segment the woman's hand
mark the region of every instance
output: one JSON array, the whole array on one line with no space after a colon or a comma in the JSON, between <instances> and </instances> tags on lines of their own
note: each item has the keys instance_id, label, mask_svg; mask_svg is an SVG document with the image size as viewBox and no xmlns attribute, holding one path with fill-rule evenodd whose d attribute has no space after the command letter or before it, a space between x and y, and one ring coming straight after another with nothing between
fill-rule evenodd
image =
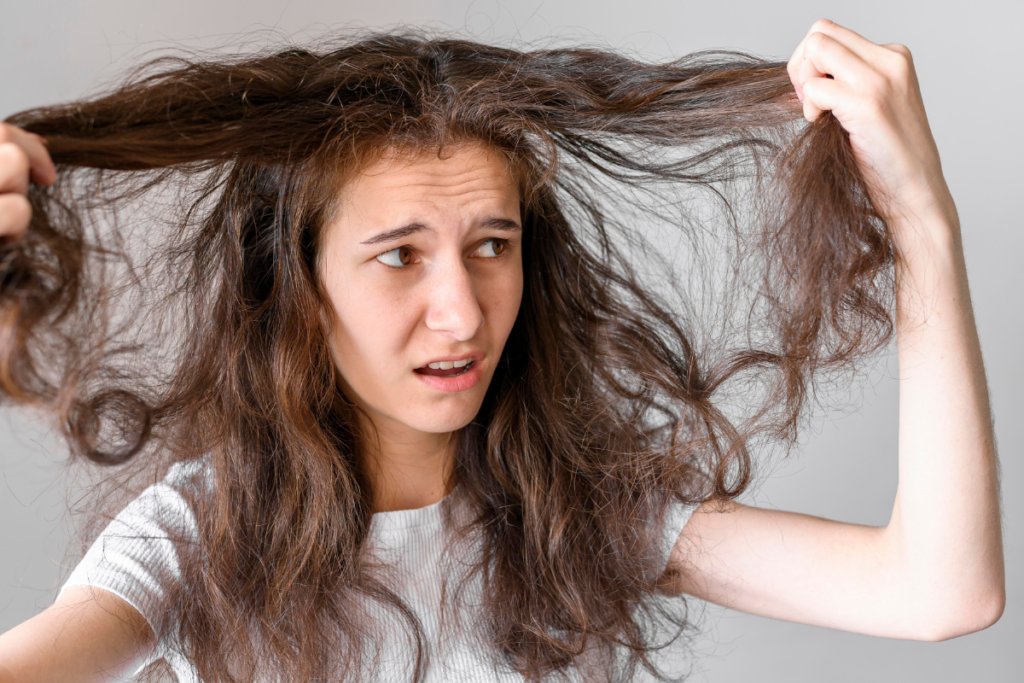
<instances>
[{"instance_id":1,"label":"woman's hand","mask_svg":"<svg viewBox=\"0 0 1024 683\"><path fill-rule=\"evenodd\" d=\"M46 149L43 138L5 123L0 123L0 237L21 238L31 221L31 207L27 197L29 181L50 186L56 179L57 175L55 167Z\"/></svg>"},{"instance_id":2,"label":"woman's hand","mask_svg":"<svg viewBox=\"0 0 1024 683\"><path fill-rule=\"evenodd\" d=\"M942 173L938 150L928 123L910 50L901 44L878 45L826 18L814 23L789 60L788 70L807 119L813 121L825 110L830 110L850 135L851 144L877 209L889 221L906 216L929 217L934 215L955 216L955 207Z\"/></svg>"}]
</instances>

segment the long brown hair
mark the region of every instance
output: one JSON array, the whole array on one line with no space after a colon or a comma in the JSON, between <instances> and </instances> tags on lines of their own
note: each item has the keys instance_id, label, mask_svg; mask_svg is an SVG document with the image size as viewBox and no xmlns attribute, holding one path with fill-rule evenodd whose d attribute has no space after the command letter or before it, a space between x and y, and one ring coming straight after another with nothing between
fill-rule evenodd
<instances>
[{"instance_id":1,"label":"long brown hair","mask_svg":"<svg viewBox=\"0 0 1024 683\"><path fill-rule=\"evenodd\" d=\"M895 251L856 165L845 130L828 112L810 125L803 120L784 64L733 51L700 52L660 65L599 48L515 50L408 30L239 56L158 58L107 92L72 103L26 110L6 120L44 137L60 173L53 187L31 187L32 223L23 239L7 248L0 287L0 387L8 400L54 413L74 455L108 466L160 455L178 462L206 458L213 494L192 497L200 537L181 549L182 574L169 599L169 631L207 683L269 677L308 681L358 678L370 631L354 597L378 599L404 615L417 642L416 677L423 676L429 658L414 615L377 575L363 550L372 518L367 479L358 454L355 408L338 389L321 313L331 307L317 273L319 246L345 180L389 149L434 153L464 142L484 143L505 157L521 191L525 283L521 309L478 416L460 432L453 481L472 508L483 541L485 640L499 659L531 680L567 671L586 649L628 654L608 660L608 680L630 680L640 665L654 673L652 637L643 624L657 611L657 525L669 503L735 498L751 484L754 443L793 443L817 381L847 370L890 340ZM658 220L689 240L691 271L676 279L677 306L640 273L629 246L648 248L643 227ZM715 201L730 259L722 261L698 248L712 231L699 210L682 202L685 190ZM113 262L137 285L158 270L161 295L143 305L108 276ZM132 243L160 238L143 264L132 260ZM692 293L720 284L713 310Z\"/></svg>"}]
</instances>

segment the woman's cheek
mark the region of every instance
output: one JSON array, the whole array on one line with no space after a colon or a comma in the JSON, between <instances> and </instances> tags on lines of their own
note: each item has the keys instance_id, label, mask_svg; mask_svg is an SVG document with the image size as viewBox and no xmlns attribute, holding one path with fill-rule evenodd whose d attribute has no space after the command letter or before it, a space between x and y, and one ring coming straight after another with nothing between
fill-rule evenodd
<instances>
[{"instance_id":1,"label":"woman's cheek","mask_svg":"<svg viewBox=\"0 0 1024 683\"><path fill-rule=\"evenodd\" d=\"M523 288L523 278L521 262L518 258L508 270L502 273L502 277L495 279L482 299L485 313L497 328L494 332L500 332L503 340L511 330L521 305Z\"/></svg>"}]
</instances>

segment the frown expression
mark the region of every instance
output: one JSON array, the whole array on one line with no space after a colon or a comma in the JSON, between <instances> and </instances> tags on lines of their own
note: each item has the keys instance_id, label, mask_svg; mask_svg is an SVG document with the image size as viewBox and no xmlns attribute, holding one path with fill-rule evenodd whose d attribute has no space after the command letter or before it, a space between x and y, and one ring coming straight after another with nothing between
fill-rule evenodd
<instances>
[{"instance_id":1,"label":"frown expression","mask_svg":"<svg viewBox=\"0 0 1024 683\"><path fill-rule=\"evenodd\" d=\"M468 424L478 411L518 312L523 291L521 219L519 193L500 156L480 145L463 145L441 159L434 155L388 157L366 169L345 186L337 214L324 231L320 273L335 311L330 338L331 350L342 379L343 389L368 412L377 428L436 433L451 432ZM467 368L438 369L431 373L458 377L433 377L425 366L440 359L473 359Z\"/></svg>"}]
</instances>

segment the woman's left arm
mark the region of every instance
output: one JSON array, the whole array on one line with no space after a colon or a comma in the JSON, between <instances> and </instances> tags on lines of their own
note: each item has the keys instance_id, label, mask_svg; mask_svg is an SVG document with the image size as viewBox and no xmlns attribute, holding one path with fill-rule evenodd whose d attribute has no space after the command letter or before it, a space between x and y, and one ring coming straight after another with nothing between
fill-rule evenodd
<instances>
[{"instance_id":1,"label":"woman's left arm","mask_svg":"<svg viewBox=\"0 0 1024 683\"><path fill-rule=\"evenodd\" d=\"M940 641L982 629L998 621L1006 601L997 461L984 367L969 294L958 215L941 170L938 152L928 125L910 53L902 45L877 45L826 19L815 23L790 60L790 73L808 120L830 109L846 129L876 205L889 224L904 261L897 275L896 325L900 383L899 442L899 483L890 523L881 528L835 522L806 515L709 502L698 509L677 542L666 575L667 589L692 594L736 609L772 617L887 637Z\"/></svg>"}]
</instances>

